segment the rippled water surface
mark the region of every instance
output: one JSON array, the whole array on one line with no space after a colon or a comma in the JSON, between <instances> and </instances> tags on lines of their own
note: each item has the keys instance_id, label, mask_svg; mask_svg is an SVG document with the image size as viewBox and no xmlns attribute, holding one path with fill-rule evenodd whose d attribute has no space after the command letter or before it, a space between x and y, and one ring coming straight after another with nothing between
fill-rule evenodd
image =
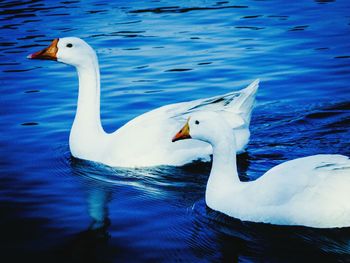
<instances>
[{"instance_id":1,"label":"rippled water surface","mask_svg":"<svg viewBox=\"0 0 350 263\"><path fill-rule=\"evenodd\" d=\"M205 187L211 164L197 163L181 167L158 167L143 169L115 169L72 158L69 152L68 141L69 131L74 117L77 97L77 75L72 67L49 61L29 61L25 56L48 45L53 38L68 36L83 37L98 53L101 70L101 113L105 130L113 131L132 118L161 105L211 96L239 89L260 77L261 83L251 125L251 139L246 153L238 157L241 180L253 180L275 165L290 159L318 153L336 153L350 155L349 135L350 113L350 4L348 0L252 1L172 1L168 0L142 1L34 1L0 1L0 81L1 85L0 110L1 127L0 132L0 228L1 256L11 262L33 261L40 262L233 262L237 261L292 262L305 260L350 261L350 229L319 230L301 227L282 227L244 222L227 217L206 207L204 200Z\"/></svg>"}]
</instances>

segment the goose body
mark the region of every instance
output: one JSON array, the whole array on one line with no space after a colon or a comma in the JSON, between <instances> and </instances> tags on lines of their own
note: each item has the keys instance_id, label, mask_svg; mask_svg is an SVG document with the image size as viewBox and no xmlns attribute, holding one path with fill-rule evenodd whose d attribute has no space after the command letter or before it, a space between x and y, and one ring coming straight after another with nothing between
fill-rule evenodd
<instances>
[{"instance_id":1,"label":"goose body","mask_svg":"<svg viewBox=\"0 0 350 263\"><path fill-rule=\"evenodd\" d=\"M186 141L176 144L172 144L170 139L174 130L178 129L191 113L205 110L216 112L230 123L232 115L239 115L240 125L231 130L236 136L239 151L244 151L250 137L249 126L251 113L254 103L259 81L257 80L252 83L245 89L210 98L167 105L145 113L131 120L113 133L106 133L101 125L100 114L100 80L98 60L95 51L83 40L74 37L54 39L49 47L27 56L32 59L41 59L54 60L74 66L77 70L79 78L79 90L77 110L70 134L69 143L71 154L78 158L102 163L110 166L129 167L164 165L182 165L198 159L203 160L209 160L212 149L210 145L197 141Z\"/></svg>"},{"instance_id":2,"label":"goose body","mask_svg":"<svg viewBox=\"0 0 350 263\"><path fill-rule=\"evenodd\" d=\"M229 132L230 128L226 121L216 114L211 112L207 113L194 113L187 124L188 128L176 135L172 141L182 140L184 138L194 138L211 144L213 148L213 163L206 189L206 204L214 210L219 211L233 217L246 221L268 223L280 225L300 225L321 228L350 227L350 161L348 156L323 154L310 156L287 161L274 167L254 181L242 182L239 179L236 164L236 147L233 133Z\"/></svg>"}]
</instances>

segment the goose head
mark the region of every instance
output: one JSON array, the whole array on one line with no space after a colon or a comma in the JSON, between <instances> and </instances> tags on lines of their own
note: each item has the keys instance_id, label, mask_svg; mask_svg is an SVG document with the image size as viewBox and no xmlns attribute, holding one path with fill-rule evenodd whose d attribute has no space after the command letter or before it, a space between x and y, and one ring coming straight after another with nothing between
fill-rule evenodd
<instances>
[{"instance_id":1,"label":"goose head","mask_svg":"<svg viewBox=\"0 0 350 263\"><path fill-rule=\"evenodd\" d=\"M95 51L83 40L79 38L75 37L67 37L54 39L51 44L47 47L39 51L29 55L28 58L33 59L52 60L60 62L71 65L77 67L82 66L88 64L91 60L96 58Z\"/></svg>"},{"instance_id":2,"label":"goose head","mask_svg":"<svg viewBox=\"0 0 350 263\"><path fill-rule=\"evenodd\" d=\"M215 112L198 112L190 116L185 124L176 135L172 138L172 142L187 139L195 139L206 142L212 145L216 144L222 140L227 140L232 141L232 129L235 127L231 127L225 119L219 114ZM238 120L237 122L237 127L241 124ZM241 119L238 115L237 120Z\"/></svg>"}]
</instances>

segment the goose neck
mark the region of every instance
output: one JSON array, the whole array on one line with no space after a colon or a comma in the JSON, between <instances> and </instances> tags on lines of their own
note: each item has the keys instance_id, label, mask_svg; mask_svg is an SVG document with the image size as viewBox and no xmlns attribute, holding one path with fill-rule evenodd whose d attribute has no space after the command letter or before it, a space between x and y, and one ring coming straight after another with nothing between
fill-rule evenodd
<instances>
[{"instance_id":1,"label":"goose neck","mask_svg":"<svg viewBox=\"0 0 350 263\"><path fill-rule=\"evenodd\" d=\"M213 148L213 160L212 167L208 181L206 191L206 201L209 206L213 208L216 208L226 203L231 196L241 188L242 184L238 176L237 168L236 163L236 150L233 135L218 139L216 142L212 144Z\"/></svg>"},{"instance_id":2,"label":"goose neck","mask_svg":"<svg viewBox=\"0 0 350 263\"><path fill-rule=\"evenodd\" d=\"M94 130L103 131L100 116L100 76L98 63L97 58L93 57L89 62L83 65L77 67L77 69L79 80L79 92L78 97L77 110L73 126L74 125L78 125L80 127L85 127Z\"/></svg>"},{"instance_id":3,"label":"goose neck","mask_svg":"<svg viewBox=\"0 0 350 263\"><path fill-rule=\"evenodd\" d=\"M213 145L213 161L212 168L210 176L214 178L219 177L221 181L225 180L231 183L239 183L240 182L237 171L236 158L236 151L234 143L234 138L231 140L223 139L219 141Z\"/></svg>"}]
</instances>

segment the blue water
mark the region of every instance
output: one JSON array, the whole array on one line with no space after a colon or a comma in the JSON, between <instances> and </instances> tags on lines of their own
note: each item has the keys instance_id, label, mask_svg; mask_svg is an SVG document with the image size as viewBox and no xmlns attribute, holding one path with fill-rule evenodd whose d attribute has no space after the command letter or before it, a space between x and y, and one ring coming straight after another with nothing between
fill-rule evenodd
<instances>
[{"instance_id":1,"label":"blue water","mask_svg":"<svg viewBox=\"0 0 350 263\"><path fill-rule=\"evenodd\" d=\"M350 113L350 3L346 0L305 0L295 1L271 0L261 1L233 0L216 2L208 0L174 1L167 0L143 1L0 1L0 124L0 250L2 258L8 258L7 262L131 262L239 262L262 261L267 262L350 261L350 229L328 229L322 230L300 227L282 227L244 222L227 217L206 207L204 200L205 187L211 164L198 163L176 168L167 166L142 169L115 169L76 159L70 156L68 144L69 131L74 117L77 97L77 76L74 68L56 62L27 60L26 56L48 45L54 37L77 36L86 40L98 53L101 69L101 112L103 125L107 131L113 131L135 116L165 104L210 96L241 89L255 79L260 77L261 83L251 125L251 139L246 153L238 157L241 180L253 180L275 165L290 159L318 153L338 153L350 156L349 131Z\"/></svg>"}]
</instances>

